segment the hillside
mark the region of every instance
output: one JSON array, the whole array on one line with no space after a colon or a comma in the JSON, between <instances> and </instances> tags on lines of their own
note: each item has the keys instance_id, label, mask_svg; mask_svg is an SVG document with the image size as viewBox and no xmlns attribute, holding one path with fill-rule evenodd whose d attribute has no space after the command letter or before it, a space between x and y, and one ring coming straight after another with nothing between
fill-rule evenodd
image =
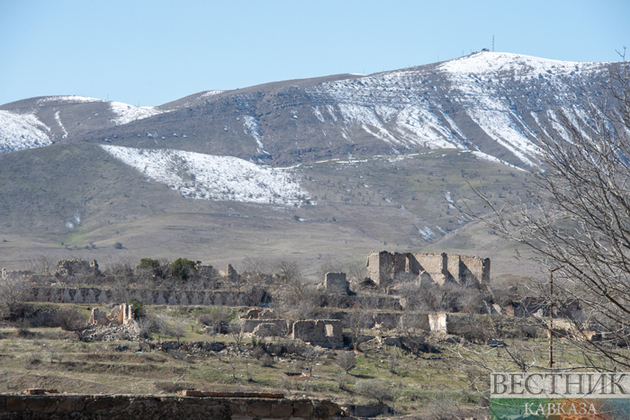
<instances>
[{"instance_id":1,"label":"hillside","mask_svg":"<svg viewBox=\"0 0 630 420\"><path fill-rule=\"evenodd\" d=\"M273 83L232 91L207 91L156 107L139 107L73 95L27 99L0 106L0 265L18 269L39 255L105 260L186 256L222 267L230 261L241 268L246 257L298 259L313 274L322 263L352 264L373 250L441 250L491 256L495 274L521 272L523 266L511 261L512 249L483 227L460 219L453 205L471 193L468 182L480 182L494 189L497 199L525 199L530 171L537 170L537 142L542 134L562 138L561 116L588 123L588 104L603 102L609 64L560 62L510 54L484 52L440 63L365 76L347 75Z\"/></svg>"}]
</instances>

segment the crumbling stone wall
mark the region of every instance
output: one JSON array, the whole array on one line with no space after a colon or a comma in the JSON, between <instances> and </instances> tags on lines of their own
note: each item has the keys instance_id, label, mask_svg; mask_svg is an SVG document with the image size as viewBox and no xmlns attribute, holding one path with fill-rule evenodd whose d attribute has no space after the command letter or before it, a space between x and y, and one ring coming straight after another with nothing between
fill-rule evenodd
<instances>
[{"instance_id":1,"label":"crumbling stone wall","mask_svg":"<svg viewBox=\"0 0 630 420\"><path fill-rule=\"evenodd\" d=\"M325 278L324 285L326 292L330 293L339 294L348 294L350 290L348 281L347 281L345 273L335 273L329 272L325 274Z\"/></svg>"},{"instance_id":2,"label":"crumbling stone wall","mask_svg":"<svg viewBox=\"0 0 630 420\"><path fill-rule=\"evenodd\" d=\"M329 348L343 348L343 340L341 320L335 319L326 319L324 320L306 320L294 322L291 327L291 339L300 339L314 346L319 346Z\"/></svg>"},{"instance_id":3,"label":"crumbling stone wall","mask_svg":"<svg viewBox=\"0 0 630 420\"><path fill-rule=\"evenodd\" d=\"M490 280L490 259L472 256L450 255L443 253L390 253L386 251L369 253L367 263L368 277L378 285L383 286L404 275L415 276L423 282L429 282L442 285L449 280L466 286L487 287Z\"/></svg>"},{"instance_id":4,"label":"crumbling stone wall","mask_svg":"<svg viewBox=\"0 0 630 420\"><path fill-rule=\"evenodd\" d=\"M78 275L100 275L101 273L96 260L89 261L78 259L63 259L58 261L55 270L55 276L62 277Z\"/></svg>"},{"instance_id":5,"label":"crumbling stone wall","mask_svg":"<svg viewBox=\"0 0 630 420\"><path fill-rule=\"evenodd\" d=\"M124 303L113 308L108 315L97 308L93 308L87 325L108 325L106 324L125 325L134 321L134 312L133 305L129 305Z\"/></svg>"},{"instance_id":6,"label":"crumbling stone wall","mask_svg":"<svg viewBox=\"0 0 630 420\"><path fill-rule=\"evenodd\" d=\"M133 395L79 395L57 394L34 395L18 394L0 394L0 420L32 419L85 420L99 419L117 420L140 419L170 420L174 418L189 419L238 420L261 419L338 419L342 412L338 405L329 401L302 399L298 400L253 398L223 398Z\"/></svg>"},{"instance_id":7,"label":"crumbling stone wall","mask_svg":"<svg viewBox=\"0 0 630 420\"><path fill-rule=\"evenodd\" d=\"M140 289L116 290L89 288L51 288L32 288L25 301L64 303L98 303L107 304L136 299L147 305L201 305L208 306L212 305L233 306L253 306L261 302L253 302L249 294L244 292L207 290L179 291Z\"/></svg>"},{"instance_id":8,"label":"crumbling stone wall","mask_svg":"<svg viewBox=\"0 0 630 420\"><path fill-rule=\"evenodd\" d=\"M243 320L242 327L242 331L245 333L253 333L256 328L257 327L262 324L266 324L271 323L276 325L277 336L284 336L288 334L289 330L289 325L287 320L279 319L247 319Z\"/></svg>"},{"instance_id":9,"label":"crumbling stone wall","mask_svg":"<svg viewBox=\"0 0 630 420\"><path fill-rule=\"evenodd\" d=\"M475 283L488 285L490 281L490 258L485 258L464 256L460 256L461 264L463 268L463 272L460 277L462 284L468 284Z\"/></svg>"},{"instance_id":10,"label":"crumbling stone wall","mask_svg":"<svg viewBox=\"0 0 630 420\"><path fill-rule=\"evenodd\" d=\"M428 314L429 327L431 332L448 333L448 314L444 313L436 313L434 314Z\"/></svg>"},{"instance_id":11,"label":"crumbling stone wall","mask_svg":"<svg viewBox=\"0 0 630 420\"><path fill-rule=\"evenodd\" d=\"M378 252L373 252L368 255L367 265L368 277L378 285L383 285L388 281L393 278L392 259L392 254L386 251L382 251Z\"/></svg>"}]
</instances>

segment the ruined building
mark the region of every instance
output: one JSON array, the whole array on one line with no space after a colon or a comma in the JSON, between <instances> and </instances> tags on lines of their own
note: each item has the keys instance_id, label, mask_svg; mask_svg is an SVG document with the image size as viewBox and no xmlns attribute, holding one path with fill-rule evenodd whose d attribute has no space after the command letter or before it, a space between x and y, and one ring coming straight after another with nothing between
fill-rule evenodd
<instances>
[{"instance_id":1,"label":"ruined building","mask_svg":"<svg viewBox=\"0 0 630 420\"><path fill-rule=\"evenodd\" d=\"M446 282L454 282L464 286L473 286L483 288L487 288L490 278L490 259L471 256L452 255L433 253L392 253L385 251L369 253L367 263L368 277L380 286L386 286L395 280L399 280L407 276L409 280L418 279L426 284L434 283L442 285Z\"/></svg>"},{"instance_id":2,"label":"ruined building","mask_svg":"<svg viewBox=\"0 0 630 420\"><path fill-rule=\"evenodd\" d=\"M108 315L97 308L93 308L88 324L89 325L105 325L109 324L120 325L125 325L134 321L134 306L124 303L114 307Z\"/></svg>"}]
</instances>

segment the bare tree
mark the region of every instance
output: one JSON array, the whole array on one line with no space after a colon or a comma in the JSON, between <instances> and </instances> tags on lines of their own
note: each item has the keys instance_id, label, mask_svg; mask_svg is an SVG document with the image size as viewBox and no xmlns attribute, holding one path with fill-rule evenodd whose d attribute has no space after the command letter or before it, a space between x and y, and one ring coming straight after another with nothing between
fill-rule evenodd
<instances>
[{"instance_id":1,"label":"bare tree","mask_svg":"<svg viewBox=\"0 0 630 420\"><path fill-rule=\"evenodd\" d=\"M367 274L367 269L364 261L362 262L357 262L350 264L348 268L348 272L349 280L353 283L357 284L364 280Z\"/></svg>"},{"instance_id":2,"label":"bare tree","mask_svg":"<svg viewBox=\"0 0 630 420\"><path fill-rule=\"evenodd\" d=\"M232 316L232 311L230 308L223 306L216 306L209 308L208 313L205 313L199 316L197 322L205 325L211 328L207 331L211 334L217 334L221 333L222 327L228 325L229 321Z\"/></svg>"},{"instance_id":3,"label":"bare tree","mask_svg":"<svg viewBox=\"0 0 630 420\"><path fill-rule=\"evenodd\" d=\"M274 300L282 304L286 309L291 310L300 318L311 318L316 310L319 306L319 295L316 291L313 285L308 283L304 278L299 264L282 260L278 263L275 270L280 279L280 283L275 285Z\"/></svg>"},{"instance_id":4,"label":"bare tree","mask_svg":"<svg viewBox=\"0 0 630 420\"><path fill-rule=\"evenodd\" d=\"M365 380L358 383L358 384L355 388L355 392L368 398L376 400L380 404L393 400L393 396L389 385L379 380Z\"/></svg>"},{"instance_id":5,"label":"bare tree","mask_svg":"<svg viewBox=\"0 0 630 420\"><path fill-rule=\"evenodd\" d=\"M567 338L573 338L572 344L587 352L595 352L599 357L589 359L589 363L601 367L630 366L630 357L625 348L630 345L630 200L630 82L626 61L612 67L608 87L612 101L604 104L587 103L583 119L564 114L560 116L562 127L559 135L551 137L543 133L539 139L541 170L534 174L534 190L529 193L532 200L528 203L501 202L489 191L481 187L472 188L477 196L491 212L487 215L481 215L465 206L464 211L467 215L482 220L503 237L523 244L532 249L549 270L549 284L542 288L547 297L548 312L552 315L572 301L579 302L582 312L562 315L572 316L574 330ZM585 340L590 329L602 332L605 339L601 341Z\"/></svg>"},{"instance_id":6,"label":"bare tree","mask_svg":"<svg viewBox=\"0 0 630 420\"><path fill-rule=\"evenodd\" d=\"M28 291L29 286L25 279L17 276L8 275L0 278L0 303L10 314L14 314L17 310L19 305L24 299Z\"/></svg>"},{"instance_id":7,"label":"bare tree","mask_svg":"<svg viewBox=\"0 0 630 420\"><path fill-rule=\"evenodd\" d=\"M229 329L230 333L234 340L238 351L240 352L244 337L245 334L242 327L242 323L240 319L237 320L229 324Z\"/></svg>"},{"instance_id":8,"label":"bare tree","mask_svg":"<svg viewBox=\"0 0 630 420\"><path fill-rule=\"evenodd\" d=\"M356 357L354 353L346 351L348 352L342 352L337 356L336 360L336 364L343 370L346 375L349 370L353 369L356 365Z\"/></svg>"},{"instance_id":9,"label":"bare tree","mask_svg":"<svg viewBox=\"0 0 630 420\"><path fill-rule=\"evenodd\" d=\"M354 350L358 350L363 335L363 331L368 325L371 319L370 314L366 308L367 305L361 305L361 302L357 302L354 309L348 312L347 315L346 322L351 331L351 339Z\"/></svg>"}]
</instances>

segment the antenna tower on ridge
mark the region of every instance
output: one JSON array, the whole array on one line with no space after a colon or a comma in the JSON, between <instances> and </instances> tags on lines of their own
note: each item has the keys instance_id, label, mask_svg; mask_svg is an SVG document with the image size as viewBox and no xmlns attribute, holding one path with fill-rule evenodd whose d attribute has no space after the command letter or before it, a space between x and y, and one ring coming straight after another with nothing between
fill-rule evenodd
<instances>
[{"instance_id":1,"label":"antenna tower on ridge","mask_svg":"<svg viewBox=\"0 0 630 420\"><path fill-rule=\"evenodd\" d=\"M496 51L495 50L494 43L494 38L495 38L493 34L492 41L492 52Z\"/></svg>"}]
</instances>

